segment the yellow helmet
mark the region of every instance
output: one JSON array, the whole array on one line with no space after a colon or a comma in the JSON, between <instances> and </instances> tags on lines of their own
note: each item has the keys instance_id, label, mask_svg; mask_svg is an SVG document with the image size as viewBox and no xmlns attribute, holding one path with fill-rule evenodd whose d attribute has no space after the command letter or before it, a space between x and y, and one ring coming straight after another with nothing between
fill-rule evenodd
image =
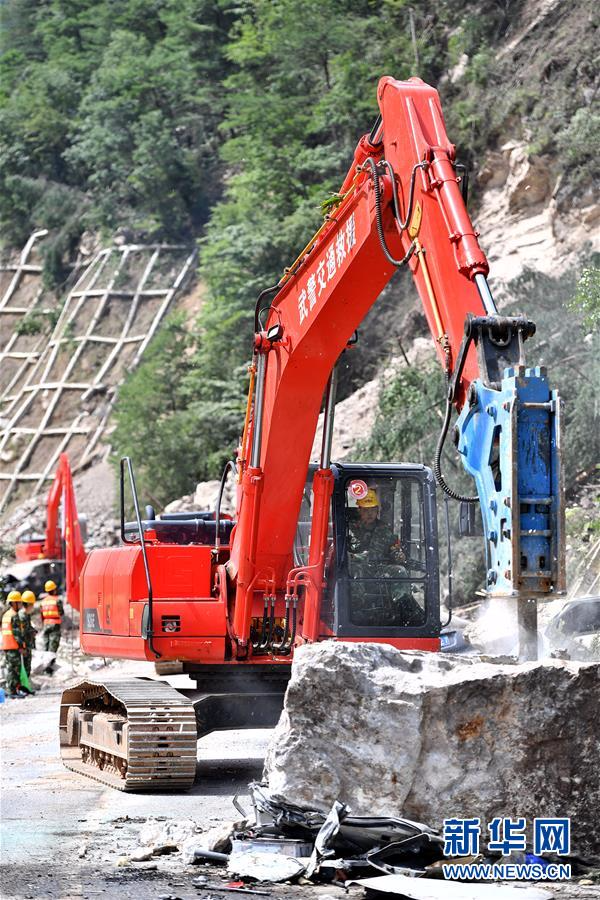
<instances>
[{"instance_id":1,"label":"yellow helmet","mask_svg":"<svg viewBox=\"0 0 600 900\"><path fill-rule=\"evenodd\" d=\"M27 590L22 593L21 597L21 601L26 604L34 604L36 601L36 596L31 590Z\"/></svg>"},{"instance_id":2,"label":"yellow helmet","mask_svg":"<svg viewBox=\"0 0 600 900\"><path fill-rule=\"evenodd\" d=\"M357 506L361 508L375 508L379 506L379 501L377 495L376 490L372 488L369 488L365 496L357 501Z\"/></svg>"},{"instance_id":3,"label":"yellow helmet","mask_svg":"<svg viewBox=\"0 0 600 900\"><path fill-rule=\"evenodd\" d=\"M18 590L13 590L8 594L7 598L7 602L12 603L21 602L21 594Z\"/></svg>"},{"instance_id":4,"label":"yellow helmet","mask_svg":"<svg viewBox=\"0 0 600 900\"><path fill-rule=\"evenodd\" d=\"M45 591L48 592L54 591L58 588L54 581L50 580L47 580L44 586Z\"/></svg>"}]
</instances>

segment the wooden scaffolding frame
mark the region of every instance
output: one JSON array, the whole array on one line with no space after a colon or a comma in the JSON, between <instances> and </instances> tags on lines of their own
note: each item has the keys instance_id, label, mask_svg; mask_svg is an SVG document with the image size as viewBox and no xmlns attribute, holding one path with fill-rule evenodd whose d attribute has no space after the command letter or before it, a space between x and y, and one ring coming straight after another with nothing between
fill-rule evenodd
<instances>
[{"instance_id":1,"label":"wooden scaffolding frame","mask_svg":"<svg viewBox=\"0 0 600 900\"><path fill-rule=\"evenodd\" d=\"M17 349L19 332L14 330L0 351L0 367L7 360L17 361L15 371L3 393L0 432L0 512L7 507L19 485L26 482L33 486L29 496L39 493L52 476L60 453L69 450L74 438L84 436L85 444L71 460L73 471L79 471L99 455L120 380L114 370L122 354L128 347L127 371L135 368L176 296L193 272L197 250L188 246L175 244L125 245L101 249L87 264L79 264L50 338L33 334L26 349ZM0 301L0 327L4 314L27 316L39 309L43 299L41 266L29 262L34 245L48 233L40 230L31 236L16 263L0 267L0 271L11 271L13 275ZM88 380L75 377L75 371L90 350L100 346L107 350L98 368ZM112 300L122 300L127 310L124 321L108 334L99 332L98 325L109 316ZM39 274L39 287L29 304L19 304L19 286L25 274ZM67 421L54 421L58 405L67 392L75 392L78 397L75 414ZM46 437L55 438L54 445L43 465L31 468L32 455ZM78 315L92 308L85 328L77 333L76 326ZM129 262L137 273L133 282L123 289L120 281L132 276L127 270ZM164 260L170 275L165 284L159 266ZM148 300L154 301L154 313L141 315ZM19 446L16 454L11 454L10 449L15 443ZM144 318L144 327L140 328L139 318ZM65 359L64 367L59 371L61 359Z\"/></svg>"}]
</instances>

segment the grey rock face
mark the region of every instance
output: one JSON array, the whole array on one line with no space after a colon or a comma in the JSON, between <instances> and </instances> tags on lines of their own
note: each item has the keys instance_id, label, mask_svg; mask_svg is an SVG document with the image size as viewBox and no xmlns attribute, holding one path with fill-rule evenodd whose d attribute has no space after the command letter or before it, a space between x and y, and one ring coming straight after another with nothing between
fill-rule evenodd
<instances>
[{"instance_id":1,"label":"grey rock face","mask_svg":"<svg viewBox=\"0 0 600 900\"><path fill-rule=\"evenodd\" d=\"M398 814L441 828L443 818L480 816L485 837L487 823L496 816L526 816L530 831L533 817L571 817L573 853L600 853L600 665L557 661L500 666L467 658L399 651L386 645L326 642L300 648L296 653L283 711L267 755L265 773L271 790L293 802L329 806L336 798L349 804L354 814Z\"/></svg>"}]
</instances>

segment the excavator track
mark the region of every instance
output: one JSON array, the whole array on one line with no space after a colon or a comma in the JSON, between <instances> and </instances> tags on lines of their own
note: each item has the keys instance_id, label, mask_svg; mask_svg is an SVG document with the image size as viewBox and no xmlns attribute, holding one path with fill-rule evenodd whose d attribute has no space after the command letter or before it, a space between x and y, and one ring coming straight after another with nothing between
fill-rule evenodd
<instances>
[{"instance_id":1,"label":"excavator track","mask_svg":"<svg viewBox=\"0 0 600 900\"><path fill-rule=\"evenodd\" d=\"M144 679L129 679L104 682L83 681L63 691L60 714L60 746L62 760L67 768L92 778L108 786L127 792L141 791L188 790L194 782L196 767L197 729L194 707L186 697L164 682Z\"/></svg>"}]
</instances>

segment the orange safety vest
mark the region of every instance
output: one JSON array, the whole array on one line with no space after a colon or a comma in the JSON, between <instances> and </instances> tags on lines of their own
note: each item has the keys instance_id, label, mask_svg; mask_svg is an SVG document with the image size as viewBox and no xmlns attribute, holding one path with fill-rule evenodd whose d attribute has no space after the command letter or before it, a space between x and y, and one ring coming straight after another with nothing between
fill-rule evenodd
<instances>
[{"instance_id":1,"label":"orange safety vest","mask_svg":"<svg viewBox=\"0 0 600 900\"><path fill-rule=\"evenodd\" d=\"M12 627L12 618L18 614L14 609L10 608L4 613L2 620L2 650L19 650L19 645L13 634Z\"/></svg>"},{"instance_id":2,"label":"orange safety vest","mask_svg":"<svg viewBox=\"0 0 600 900\"><path fill-rule=\"evenodd\" d=\"M41 600L41 611L43 624L61 624L61 615L58 608L57 599L55 596L48 594L44 594Z\"/></svg>"}]
</instances>

